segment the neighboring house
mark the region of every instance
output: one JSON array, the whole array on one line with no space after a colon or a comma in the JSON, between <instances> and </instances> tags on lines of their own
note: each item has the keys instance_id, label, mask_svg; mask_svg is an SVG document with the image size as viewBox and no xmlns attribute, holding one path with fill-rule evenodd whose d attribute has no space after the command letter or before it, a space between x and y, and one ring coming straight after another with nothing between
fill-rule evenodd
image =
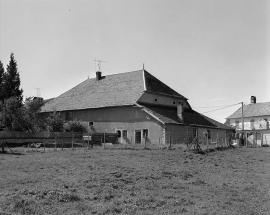
<instances>
[{"instance_id":1,"label":"neighboring house","mask_svg":"<svg viewBox=\"0 0 270 215\"><path fill-rule=\"evenodd\" d=\"M245 130L258 130L269 129L270 113L270 102L258 103L256 103L256 98L255 96L251 96L251 103L243 106L244 129ZM227 118L227 123L232 126L233 126L238 130L242 130L242 107L240 107L240 108Z\"/></svg>"},{"instance_id":2,"label":"neighboring house","mask_svg":"<svg viewBox=\"0 0 270 215\"><path fill-rule=\"evenodd\" d=\"M43 112L59 111L66 121L77 119L82 121L88 128L88 132L118 132L119 136L119 141L123 143L140 143L144 141L146 136L148 142L155 143L169 143L169 141L180 143L187 141L191 141L197 133L201 138L204 131L208 131L213 138L219 137L225 139L233 129L198 113L191 108L187 98L181 95L159 80L145 70L124 73L104 76L100 72L96 72L96 78L88 79L59 96L48 102L41 108Z\"/></svg>"}]
</instances>

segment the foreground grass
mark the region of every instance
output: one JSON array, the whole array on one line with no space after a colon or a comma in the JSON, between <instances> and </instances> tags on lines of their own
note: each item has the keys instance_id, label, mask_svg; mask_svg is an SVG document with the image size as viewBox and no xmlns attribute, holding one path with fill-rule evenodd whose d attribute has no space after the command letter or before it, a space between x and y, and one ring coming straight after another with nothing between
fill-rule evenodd
<instances>
[{"instance_id":1,"label":"foreground grass","mask_svg":"<svg viewBox=\"0 0 270 215\"><path fill-rule=\"evenodd\" d=\"M238 148L212 152L205 155L195 154L180 149L174 150L106 150L101 149L87 150L80 149L51 151L44 153L40 151L26 151L14 150L22 153L17 155L7 154L0 154L0 214L145 214L270 214L270 148Z\"/></svg>"}]
</instances>

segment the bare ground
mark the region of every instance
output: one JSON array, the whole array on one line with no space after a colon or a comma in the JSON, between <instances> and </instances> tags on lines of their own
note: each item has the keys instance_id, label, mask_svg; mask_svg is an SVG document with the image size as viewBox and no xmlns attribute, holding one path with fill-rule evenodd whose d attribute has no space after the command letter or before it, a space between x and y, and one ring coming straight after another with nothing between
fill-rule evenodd
<instances>
[{"instance_id":1,"label":"bare ground","mask_svg":"<svg viewBox=\"0 0 270 215\"><path fill-rule=\"evenodd\" d=\"M192 153L182 149L168 150L113 150L98 148L91 150L78 149L72 150L50 150L45 153L40 150L16 148L17 154L0 154L0 215L9 214L129 214L230 214L270 214L270 148L237 148L211 152L204 155Z\"/></svg>"}]
</instances>

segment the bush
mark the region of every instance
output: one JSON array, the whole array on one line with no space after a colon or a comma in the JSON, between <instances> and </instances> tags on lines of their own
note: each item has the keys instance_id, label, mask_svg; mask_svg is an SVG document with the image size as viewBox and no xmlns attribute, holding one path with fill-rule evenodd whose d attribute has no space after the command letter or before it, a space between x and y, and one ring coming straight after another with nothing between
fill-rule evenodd
<instances>
[{"instance_id":1,"label":"bush","mask_svg":"<svg viewBox=\"0 0 270 215\"><path fill-rule=\"evenodd\" d=\"M76 121L71 121L65 124L64 126L64 130L67 132L86 132L86 127L80 122L82 121L74 120Z\"/></svg>"},{"instance_id":2,"label":"bush","mask_svg":"<svg viewBox=\"0 0 270 215\"><path fill-rule=\"evenodd\" d=\"M55 111L49 115L46 119L46 123L49 130L49 131L54 132L62 132L64 129L64 121L62 117L61 118L60 113L58 113Z\"/></svg>"}]
</instances>

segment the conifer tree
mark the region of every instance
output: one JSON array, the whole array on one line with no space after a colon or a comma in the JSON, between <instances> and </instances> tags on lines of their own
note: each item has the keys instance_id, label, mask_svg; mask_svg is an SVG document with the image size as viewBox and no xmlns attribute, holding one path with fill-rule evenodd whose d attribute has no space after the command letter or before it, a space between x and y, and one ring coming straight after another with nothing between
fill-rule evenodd
<instances>
[{"instance_id":1,"label":"conifer tree","mask_svg":"<svg viewBox=\"0 0 270 215\"><path fill-rule=\"evenodd\" d=\"M0 62L0 101L4 101L3 90L3 83L4 73L5 73L3 65L1 61Z\"/></svg>"},{"instance_id":2,"label":"conifer tree","mask_svg":"<svg viewBox=\"0 0 270 215\"><path fill-rule=\"evenodd\" d=\"M23 91L24 90L20 89L20 76L17 67L17 63L15 59L14 58L14 54L12 53L11 52L9 64L7 65L7 69L5 74L4 72L3 83L3 89L2 91L4 95L3 95L5 100L6 99L13 97L14 97L19 100L21 104L23 99L22 93Z\"/></svg>"}]
</instances>

